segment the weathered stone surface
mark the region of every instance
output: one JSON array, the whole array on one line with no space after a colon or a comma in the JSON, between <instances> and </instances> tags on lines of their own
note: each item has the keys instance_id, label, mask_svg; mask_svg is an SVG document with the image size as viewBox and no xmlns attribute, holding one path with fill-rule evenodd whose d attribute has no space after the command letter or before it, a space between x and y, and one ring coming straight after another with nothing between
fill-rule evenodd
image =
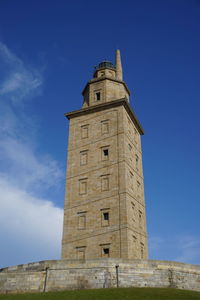
<instances>
[{"instance_id":1,"label":"weathered stone surface","mask_svg":"<svg viewBox=\"0 0 200 300\"><path fill-rule=\"evenodd\" d=\"M0 269L0 293L19 292L36 292L53 291L71 289L79 289L102 288L116 287L117 283L116 272L116 265L119 265L118 272L119 275L118 279L120 287L167 287L192 290L200 291L200 266L186 264L166 261L140 260L116 259L109 258L83 261L77 260L68 260L46 261L17 266L3 269Z\"/></svg>"},{"instance_id":2,"label":"weathered stone surface","mask_svg":"<svg viewBox=\"0 0 200 300\"><path fill-rule=\"evenodd\" d=\"M83 93L84 97L84 108L78 111L67 114L70 121L67 167L66 188L62 249L62 259L92 259L108 257L115 258L146 259L148 255L144 193L141 144L140 135L143 131L130 108L128 102L129 92L125 84L122 80L122 71L120 65L117 79L116 76L116 69L108 67L97 69L92 80L86 86ZM120 60L118 51L118 62Z\"/></svg>"}]
</instances>

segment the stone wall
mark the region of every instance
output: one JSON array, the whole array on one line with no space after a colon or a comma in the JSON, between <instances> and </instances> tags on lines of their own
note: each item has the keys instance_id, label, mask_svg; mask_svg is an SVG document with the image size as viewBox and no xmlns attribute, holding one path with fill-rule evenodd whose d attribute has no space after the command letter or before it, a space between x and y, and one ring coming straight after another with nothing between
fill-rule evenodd
<instances>
[{"instance_id":1,"label":"stone wall","mask_svg":"<svg viewBox=\"0 0 200 300\"><path fill-rule=\"evenodd\" d=\"M21 292L41 292L61 290L72 289L80 289L117 287L117 276L116 267L118 264L118 287L167 287L192 290L200 291L200 266L186 264L166 261L142 260L132 260L110 259L88 260L89 261L66 260L44 261L0 269L0 293Z\"/></svg>"}]
</instances>

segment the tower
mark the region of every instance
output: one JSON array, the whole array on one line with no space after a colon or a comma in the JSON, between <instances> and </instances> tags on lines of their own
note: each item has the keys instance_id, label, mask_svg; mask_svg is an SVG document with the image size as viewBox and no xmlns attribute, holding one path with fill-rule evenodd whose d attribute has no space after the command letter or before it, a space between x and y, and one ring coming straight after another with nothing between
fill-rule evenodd
<instances>
[{"instance_id":1,"label":"tower","mask_svg":"<svg viewBox=\"0 0 200 300\"><path fill-rule=\"evenodd\" d=\"M70 121L68 148L65 207L64 208L64 219L62 249L62 259L94 259L103 257L137 259L144 259L148 257L143 177L141 144L140 135L143 135L143 130L129 104L130 92L123 78L120 50L116 50L116 64L106 61L102 62L96 67L92 78L86 85L83 91L83 105L82 109L67 113L66 116Z\"/></svg>"}]
</instances>

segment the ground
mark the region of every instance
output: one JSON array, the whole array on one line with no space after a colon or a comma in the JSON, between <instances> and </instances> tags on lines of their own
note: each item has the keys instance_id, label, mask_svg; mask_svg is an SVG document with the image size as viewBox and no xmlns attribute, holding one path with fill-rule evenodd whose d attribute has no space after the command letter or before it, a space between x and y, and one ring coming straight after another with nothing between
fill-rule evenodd
<instances>
[{"instance_id":1,"label":"ground","mask_svg":"<svg viewBox=\"0 0 200 300\"><path fill-rule=\"evenodd\" d=\"M58 292L42 293L32 294L14 294L0 295L0 300L113 300L111 299L118 300L164 300L185 300L200 299L200 292L197 292L184 290L156 288L118 288L113 289L105 289L83 290L68 291Z\"/></svg>"}]
</instances>

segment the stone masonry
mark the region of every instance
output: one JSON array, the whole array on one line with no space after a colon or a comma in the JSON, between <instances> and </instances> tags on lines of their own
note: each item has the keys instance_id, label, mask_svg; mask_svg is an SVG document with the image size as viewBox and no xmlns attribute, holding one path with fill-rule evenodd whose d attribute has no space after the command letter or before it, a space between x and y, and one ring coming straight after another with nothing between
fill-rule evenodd
<instances>
[{"instance_id":1,"label":"stone masonry","mask_svg":"<svg viewBox=\"0 0 200 300\"><path fill-rule=\"evenodd\" d=\"M120 287L159 287L184 289L200 291L200 266L167 261L141 260L130 260L106 258L102 259L84 261L72 260L42 261L3 269L0 269L0 293L23 292L40 292L55 291L71 289L107 288ZM116 270L116 265L118 270L118 277Z\"/></svg>"},{"instance_id":2,"label":"stone masonry","mask_svg":"<svg viewBox=\"0 0 200 300\"><path fill-rule=\"evenodd\" d=\"M82 109L66 114L70 122L68 149L66 194L64 212L64 222L62 248L62 259L92 259L108 257L114 258L143 259L148 257L143 177L141 143L140 136L144 132L129 104L129 90L122 78L122 69L119 49L116 55L116 67L109 62L102 62L95 70L93 79L89 81L83 91L84 104Z\"/></svg>"}]
</instances>

